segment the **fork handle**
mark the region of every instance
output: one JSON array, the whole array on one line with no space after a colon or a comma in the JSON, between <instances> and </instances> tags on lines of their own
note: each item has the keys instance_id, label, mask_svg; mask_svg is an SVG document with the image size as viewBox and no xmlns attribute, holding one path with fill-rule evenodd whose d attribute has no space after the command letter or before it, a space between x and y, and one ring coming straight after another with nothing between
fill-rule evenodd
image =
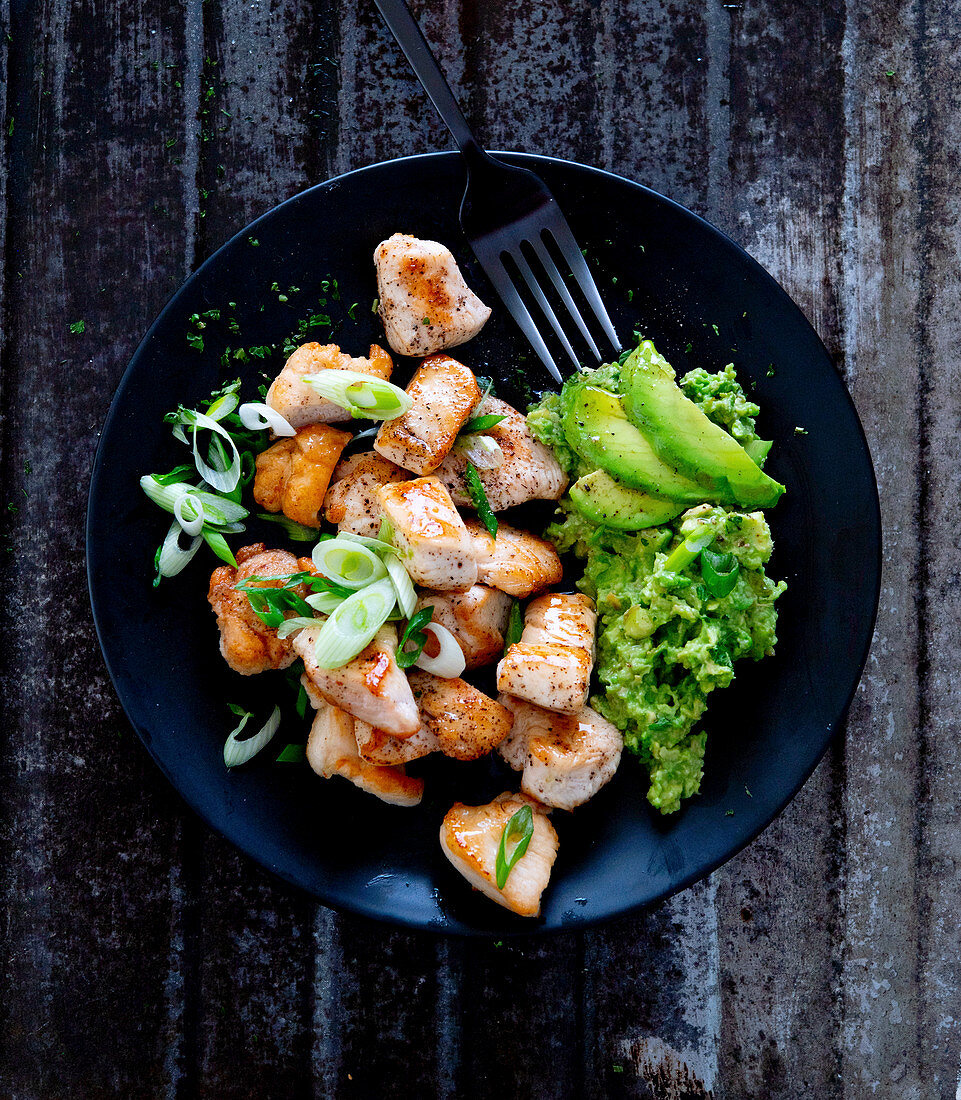
<instances>
[{"instance_id":1,"label":"fork handle","mask_svg":"<svg viewBox=\"0 0 961 1100\"><path fill-rule=\"evenodd\" d=\"M436 109L448 127L470 170L492 160L475 138L418 24L404 0L373 0L378 8Z\"/></svg>"}]
</instances>

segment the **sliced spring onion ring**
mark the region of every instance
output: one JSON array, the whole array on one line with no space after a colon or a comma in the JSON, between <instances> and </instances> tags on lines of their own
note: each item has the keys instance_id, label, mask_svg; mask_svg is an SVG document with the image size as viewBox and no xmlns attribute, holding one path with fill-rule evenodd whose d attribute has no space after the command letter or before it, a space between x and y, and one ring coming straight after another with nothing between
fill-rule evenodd
<instances>
[{"instance_id":1,"label":"sliced spring onion ring","mask_svg":"<svg viewBox=\"0 0 961 1100\"><path fill-rule=\"evenodd\" d=\"M476 510L479 518L491 537L496 538L498 527L498 521L491 508L481 479L475 466L468 460L464 476L466 487Z\"/></svg>"},{"instance_id":2,"label":"sliced spring onion ring","mask_svg":"<svg viewBox=\"0 0 961 1100\"><path fill-rule=\"evenodd\" d=\"M504 453L498 442L490 436L479 434L470 434L460 437L456 440L452 450L467 459L479 470L491 470L499 468L504 463Z\"/></svg>"},{"instance_id":3,"label":"sliced spring onion ring","mask_svg":"<svg viewBox=\"0 0 961 1100\"><path fill-rule=\"evenodd\" d=\"M400 668L406 669L412 666L422 653L427 640L427 636L423 629L432 619L434 608L432 605L423 608L410 617L402 634L396 655L396 662ZM413 649L408 648L408 644L413 644Z\"/></svg>"},{"instance_id":4,"label":"sliced spring onion ring","mask_svg":"<svg viewBox=\"0 0 961 1100\"><path fill-rule=\"evenodd\" d=\"M175 519L170 528L160 549L157 560L158 574L163 577L171 577L180 573L195 555L204 540L200 535L195 536L186 550L180 546L179 538L183 530L180 523Z\"/></svg>"},{"instance_id":5,"label":"sliced spring onion ring","mask_svg":"<svg viewBox=\"0 0 961 1100\"><path fill-rule=\"evenodd\" d=\"M152 501L165 511L173 513L178 500L186 489L190 491L191 501L202 507L205 521L213 526L221 527L246 518L249 514L246 508L227 499L183 482L165 484L154 475L146 475L140 479L141 488Z\"/></svg>"},{"instance_id":6,"label":"sliced spring onion ring","mask_svg":"<svg viewBox=\"0 0 961 1100\"><path fill-rule=\"evenodd\" d=\"M534 832L532 807L528 804L524 806L511 817L505 826L501 836L495 863L496 882L498 889L503 890L513 868L526 852ZM509 855L507 850L509 845L513 845Z\"/></svg>"},{"instance_id":7,"label":"sliced spring onion ring","mask_svg":"<svg viewBox=\"0 0 961 1100\"><path fill-rule=\"evenodd\" d=\"M524 618L519 599L514 599L511 605L507 625L504 636L504 655L511 646L520 641L524 626Z\"/></svg>"},{"instance_id":8,"label":"sliced spring onion ring","mask_svg":"<svg viewBox=\"0 0 961 1100\"><path fill-rule=\"evenodd\" d=\"M346 410L355 417L379 420L390 420L403 415L413 406L413 399L403 390L388 382L360 372L347 370L327 369L305 377L302 379L324 397Z\"/></svg>"},{"instance_id":9,"label":"sliced spring onion ring","mask_svg":"<svg viewBox=\"0 0 961 1100\"><path fill-rule=\"evenodd\" d=\"M286 638L302 629L318 625L318 619L311 617L297 616L285 620L277 627L277 636L280 640Z\"/></svg>"},{"instance_id":10,"label":"sliced spring onion ring","mask_svg":"<svg viewBox=\"0 0 961 1100\"><path fill-rule=\"evenodd\" d=\"M331 669L342 667L366 647L391 613L396 603L394 588L388 577L368 585L343 601L331 614L319 632L315 642L315 658L320 668Z\"/></svg>"},{"instance_id":11,"label":"sliced spring onion ring","mask_svg":"<svg viewBox=\"0 0 961 1100\"><path fill-rule=\"evenodd\" d=\"M240 723L228 736L223 750L224 762L227 767L235 767L248 761L270 742L279 727L280 721L280 707L276 705L267 721L256 734L243 740L237 739L251 715L246 713Z\"/></svg>"},{"instance_id":12,"label":"sliced spring onion ring","mask_svg":"<svg viewBox=\"0 0 961 1100\"><path fill-rule=\"evenodd\" d=\"M413 614L417 599L414 587L406 568L395 553L386 554L383 560L395 591L398 606L405 617L409 617Z\"/></svg>"},{"instance_id":13,"label":"sliced spring onion ring","mask_svg":"<svg viewBox=\"0 0 961 1100\"><path fill-rule=\"evenodd\" d=\"M466 661L462 650L455 638L448 629L437 623L430 622L423 627L423 631L432 633L439 643L440 651L436 657L430 657L423 650L414 663L418 667L441 678L450 679L460 676L466 668Z\"/></svg>"},{"instance_id":14,"label":"sliced spring onion ring","mask_svg":"<svg viewBox=\"0 0 961 1100\"><path fill-rule=\"evenodd\" d=\"M312 559L319 572L335 583L353 590L359 590L387 576L387 569L379 556L365 546L350 540L336 538L318 542L312 553Z\"/></svg>"},{"instance_id":15,"label":"sliced spring onion ring","mask_svg":"<svg viewBox=\"0 0 961 1100\"><path fill-rule=\"evenodd\" d=\"M334 611L343 601L346 597L330 591L326 591L313 594L306 597L307 604L322 614L328 615Z\"/></svg>"},{"instance_id":16,"label":"sliced spring onion ring","mask_svg":"<svg viewBox=\"0 0 961 1100\"><path fill-rule=\"evenodd\" d=\"M337 539L355 542L379 554L392 553L396 553L395 548L389 543L380 538L373 538L356 534L349 532L341 532L336 537Z\"/></svg>"},{"instance_id":17,"label":"sliced spring onion ring","mask_svg":"<svg viewBox=\"0 0 961 1100\"><path fill-rule=\"evenodd\" d=\"M211 419L219 422L234 411L238 407L239 399L236 389L231 389L214 400L205 414Z\"/></svg>"},{"instance_id":18,"label":"sliced spring onion ring","mask_svg":"<svg viewBox=\"0 0 961 1100\"><path fill-rule=\"evenodd\" d=\"M203 506L191 498L193 494L188 486L181 486L181 491L174 505L173 514L186 534L192 536L199 535L204 525L205 519Z\"/></svg>"},{"instance_id":19,"label":"sliced spring onion ring","mask_svg":"<svg viewBox=\"0 0 961 1100\"><path fill-rule=\"evenodd\" d=\"M738 562L730 552L721 552L713 551L709 548L704 548L701 553L701 573L704 583L712 595L718 598L723 598L730 594L736 585L740 570Z\"/></svg>"},{"instance_id":20,"label":"sliced spring onion ring","mask_svg":"<svg viewBox=\"0 0 961 1100\"><path fill-rule=\"evenodd\" d=\"M714 541L715 534L712 528L702 525L687 535L677 547L670 554L664 564L663 572L678 573L695 561L699 554Z\"/></svg>"},{"instance_id":21,"label":"sliced spring onion ring","mask_svg":"<svg viewBox=\"0 0 961 1100\"><path fill-rule=\"evenodd\" d=\"M261 402L249 402L242 404L239 408L239 417L244 427L250 430L257 430L270 429L278 436L296 436L296 429L278 412L265 403Z\"/></svg>"},{"instance_id":22,"label":"sliced spring onion ring","mask_svg":"<svg viewBox=\"0 0 961 1100\"><path fill-rule=\"evenodd\" d=\"M482 432L496 426L507 418L505 415L490 414L480 415L481 416L474 415L464 423L460 430L460 435L465 435L473 433Z\"/></svg>"},{"instance_id":23,"label":"sliced spring onion ring","mask_svg":"<svg viewBox=\"0 0 961 1100\"><path fill-rule=\"evenodd\" d=\"M192 428L192 446L195 464L199 473L214 489L227 494L234 490L239 482L241 473L241 461L238 449L231 435L216 421L205 414L192 410L184 414ZM216 469L201 457L198 442L198 437L200 429L206 429L223 438L229 446L231 459L224 469Z\"/></svg>"},{"instance_id":24,"label":"sliced spring onion ring","mask_svg":"<svg viewBox=\"0 0 961 1100\"><path fill-rule=\"evenodd\" d=\"M235 568L237 567L237 562L235 557L229 546L221 533L213 530L205 526L201 533L201 537L221 560Z\"/></svg>"}]
</instances>

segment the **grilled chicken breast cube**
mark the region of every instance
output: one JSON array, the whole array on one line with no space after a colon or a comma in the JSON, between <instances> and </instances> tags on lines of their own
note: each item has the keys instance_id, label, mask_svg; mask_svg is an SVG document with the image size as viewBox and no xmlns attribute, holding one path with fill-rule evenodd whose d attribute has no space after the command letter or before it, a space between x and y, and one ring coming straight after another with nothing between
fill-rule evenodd
<instances>
[{"instance_id":1,"label":"grilled chicken breast cube","mask_svg":"<svg viewBox=\"0 0 961 1100\"><path fill-rule=\"evenodd\" d=\"M374 253L380 305L379 310L390 347L400 355L423 356L464 343L478 333L492 312L467 286L450 250L439 243L397 233L379 244Z\"/></svg>"},{"instance_id":2,"label":"grilled chicken breast cube","mask_svg":"<svg viewBox=\"0 0 961 1100\"><path fill-rule=\"evenodd\" d=\"M473 886L495 902L524 917L539 917L541 896L548 883L558 848L556 831L541 807L520 795L505 792L489 804L473 807L456 802L445 816L440 831L441 847L454 868ZM496 869L497 854L504 829L513 815L527 804L531 804L533 812L533 831L527 850L511 869L503 889L497 888Z\"/></svg>"},{"instance_id":3,"label":"grilled chicken breast cube","mask_svg":"<svg viewBox=\"0 0 961 1100\"><path fill-rule=\"evenodd\" d=\"M348 356L335 344L322 345L313 341L302 345L293 352L267 392L266 403L282 415L296 429L319 423L342 423L351 419L351 415L347 410L325 398L304 381L304 377L327 369L350 370L388 381L394 365L390 355L377 345L370 345L369 358Z\"/></svg>"},{"instance_id":4,"label":"grilled chicken breast cube","mask_svg":"<svg viewBox=\"0 0 961 1100\"><path fill-rule=\"evenodd\" d=\"M524 699L551 710L569 714L576 714L585 704L589 693L592 664L591 654L579 647L553 644L534 645L521 642L511 646L498 665L497 674L497 690Z\"/></svg>"},{"instance_id":5,"label":"grilled chicken breast cube","mask_svg":"<svg viewBox=\"0 0 961 1100\"><path fill-rule=\"evenodd\" d=\"M381 766L389 766L403 764L426 756L438 750L438 745L435 735L423 724L415 734L405 738L398 738L359 720L355 720L354 731L358 751L362 759L370 763Z\"/></svg>"},{"instance_id":6,"label":"grilled chicken breast cube","mask_svg":"<svg viewBox=\"0 0 961 1100\"><path fill-rule=\"evenodd\" d=\"M474 415L500 415L505 419L483 433L499 445L504 457L501 465L493 469L477 469L492 511L498 512L534 499L555 500L560 499L568 484L568 478L550 450L531 435L524 416L504 401L489 396L478 406ZM459 444L451 450L437 469L435 474L444 482L457 506L472 505L472 498L466 487L465 474L468 459Z\"/></svg>"},{"instance_id":7,"label":"grilled chicken breast cube","mask_svg":"<svg viewBox=\"0 0 961 1100\"><path fill-rule=\"evenodd\" d=\"M351 715L324 701L315 715L308 738L306 753L311 769L324 778L340 775L361 789L392 805L413 806L419 804L423 796L424 780L407 776L402 766L380 767L364 761L359 755L354 734L354 720Z\"/></svg>"},{"instance_id":8,"label":"grilled chicken breast cube","mask_svg":"<svg viewBox=\"0 0 961 1100\"><path fill-rule=\"evenodd\" d=\"M320 527L320 513L331 477L345 447L352 437L350 433L336 429L326 424L315 424L300 429L295 436L282 439L257 455L253 493L255 501L271 513L282 512L289 518L308 527Z\"/></svg>"},{"instance_id":9,"label":"grilled chicken breast cube","mask_svg":"<svg viewBox=\"0 0 961 1100\"><path fill-rule=\"evenodd\" d=\"M287 668L296 658L289 639L279 640L276 628L269 627L255 614L245 591L235 589L237 584L254 576L283 577L302 571L301 563L289 552L277 550L267 550L262 542L241 548L235 556L239 567L221 566L212 572L208 593L208 600L217 617L222 655L232 669L242 675L253 675L267 670ZM257 587L280 587L285 582L279 580L257 583ZM301 585L296 591L303 597L307 593Z\"/></svg>"},{"instance_id":10,"label":"grilled chicken breast cube","mask_svg":"<svg viewBox=\"0 0 961 1100\"><path fill-rule=\"evenodd\" d=\"M504 646L504 636L510 611L511 599L507 594L477 583L465 592L446 592L427 590L420 592L416 610L429 606L433 608L431 621L444 627L453 635L464 654L467 669L475 669L492 663L500 657ZM436 654L430 650L430 635L426 651L430 657Z\"/></svg>"},{"instance_id":11,"label":"grilled chicken breast cube","mask_svg":"<svg viewBox=\"0 0 961 1100\"><path fill-rule=\"evenodd\" d=\"M477 566L472 543L463 520L451 501L446 489L436 478L419 478L411 481L384 485L377 492L383 515L388 519L391 527L390 540L399 553L414 583L426 587L444 590L467 590L477 582Z\"/></svg>"},{"instance_id":12,"label":"grilled chicken breast cube","mask_svg":"<svg viewBox=\"0 0 961 1100\"><path fill-rule=\"evenodd\" d=\"M496 539L491 536L479 521L470 519L465 522L471 537L478 568L478 582L498 589L518 598L525 598L560 582L563 575L561 561L554 547L548 541L499 521Z\"/></svg>"},{"instance_id":13,"label":"grilled chicken breast cube","mask_svg":"<svg viewBox=\"0 0 961 1100\"><path fill-rule=\"evenodd\" d=\"M338 525L340 531L371 537L378 537L382 516L377 490L383 485L411 479L410 473L372 451L352 455L340 461L333 473L324 503L325 515L328 522Z\"/></svg>"},{"instance_id":14,"label":"grilled chicken breast cube","mask_svg":"<svg viewBox=\"0 0 961 1100\"><path fill-rule=\"evenodd\" d=\"M383 457L420 476L432 473L443 461L482 394L470 369L448 356L437 354L424 359L418 367L405 391L413 400L413 406L401 416L383 423L375 439L374 448Z\"/></svg>"},{"instance_id":15,"label":"grilled chicken breast cube","mask_svg":"<svg viewBox=\"0 0 961 1100\"><path fill-rule=\"evenodd\" d=\"M548 806L571 810L587 801L612 778L619 764L623 744L621 735L613 724L586 705L575 715L561 715L507 695L501 695L497 700L514 714L514 723L510 735L496 750L514 770L523 771L521 786L524 792Z\"/></svg>"},{"instance_id":16,"label":"grilled chicken breast cube","mask_svg":"<svg viewBox=\"0 0 961 1100\"><path fill-rule=\"evenodd\" d=\"M363 721L373 724L396 737L410 736L420 728L419 711L407 679L396 663L397 634L393 624L385 624L366 648L344 667L331 670L320 668L314 654L315 643L322 624L315 627L306 627L293 635L293 650L303 660L306 674L318 693L329 702Z\"/></svg>"},{"instance_id":17,"label":"grilled chicken breast cube","mask_svg":"<svg viewBox=\"0 0 961 1100\"><path fill-rule=\"evenodd\" d=\"M597 617L592 599L583 594L546 593L531 601L526 610L524 628L520 642L534 644L560 644L581 647L593 655Z\"/></svg>"},{"instance_id":18,"label":"grilled chicken breast cube","mask_svg":"<svg viewBox=\"0 0 961 1100\"><path fill-rule=\"evenodd\" d=\"M510 731L513 719L510 711L460 678L445 679L417 669L409 674L410 684L421 711L422 723L435 737L440 751L446 755L461 760L474 760L486 755L504 739Z\"/></svg>"}]
</instances>

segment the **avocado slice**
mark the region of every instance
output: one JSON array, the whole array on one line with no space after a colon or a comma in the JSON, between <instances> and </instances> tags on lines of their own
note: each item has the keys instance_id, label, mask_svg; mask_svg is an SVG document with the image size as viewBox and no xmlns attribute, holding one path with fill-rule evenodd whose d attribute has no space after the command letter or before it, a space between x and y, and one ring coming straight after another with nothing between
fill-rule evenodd
<instances>
[{"instance_id":1,"label":"avocado slice","mask_svg":"<svg viewBox=\"0 0 961 1100\"><path fill-rule=\"evenodd\" d=\"M677 386L671 366L656 350L650 341L643 341L625 361L621 374L624 407L630 420L647 438L658 456L690 477L709 485L725 499L729 496L744 508L769 507L775 504L784 491L784 487L764 473L737 441L722 428L710 420Z\"/></svg>"},{"instance_id":2,"label":"avocado slice","mask_svg":"<svg viewBox=\"0 0 961 1100\"><path fill-rule=\"evenodd\" d=\"M643 491L622 485L605 471L599 469L579 479L569 490L570 499L577 511L594 523L619 530L634 531L668 522L680 515L688 505L651 495Z\"/></svg>"},{"instance_id":3,"label":"avocado slice","mask_svg":"<svg viewBox=\"0 0 961 1100\"><path fill-rule=\"evenodd\" d=\"M729 496L704 487L681 473L658 457L651 444L629 420L619 397L589 384L569 381L565 384L564 399L563 429L569 443L582 458L616 478L627 486L688 505L709 501L729 500Z\"/></svg>"}]
</instances>

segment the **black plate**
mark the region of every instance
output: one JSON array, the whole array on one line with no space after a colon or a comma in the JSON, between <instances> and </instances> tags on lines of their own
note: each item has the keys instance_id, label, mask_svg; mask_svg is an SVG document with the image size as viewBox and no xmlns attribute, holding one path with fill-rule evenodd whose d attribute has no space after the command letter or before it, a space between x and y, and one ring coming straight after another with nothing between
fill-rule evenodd
<instances>
[{"instance_id":1,"label":"black plate","mask_svg":"<svg viewBox=\"0 0 961 1100\"><path fill-rule=\"evenodd\" d=\"M281 339L322 294L333 317L344 321L333 338L358 355L378 336L372 251L378 241L398 230L451 245L472 284L496 309L482 335L458 353L476 372L492 374L508 401L550 384L473 264L456 222L464 172L457 154L442 153L379 164L327 182L285 202L247 227L205 263L170 301L132 358L107 417L92 477L87 534L89 582L97 628L108 667L129 719L172 784L209 824L274 873L331 905L382 919L440 931L498 934L585 925L650 903L700 878L740 849L771 821L811 773L846 711L866 660L879 589L880 526L876 486L868 450L851 400L817 336L796 306L756 262L715 228L662 196L619 177L570 162L513 154L505 158L538 171L554 191L589 257L622 339L639 326L681 372L697 364L715 370L732 360L762 406L760 431L776 441L768 468L789 490L771 517L777 549L769 572L790 582L781 602L777 655L756 665L739 664L735 686L712 697L704 791L675 816L663 819L647 806L645 777L634 760L625 759L614 780L575 815L555 813L561 848L539 922L521 921L474 893L445 861L436 838L441 818L453 799L478 802L516 784L516 775L491 762L424 761L428 784L424 803L415 810L388 807L339 780L321 782L305 767L276 765L270 753L229 774L222 763L222 742L233 721L226 702L250 703L262 716L286 690L281 673L246 679L231 674L218 654L216 627L205 598L212 558L205 550L180 577L151 588L152 554L168 523L138 490L140 474L166 470L186 458L161 417L180 402L191 406L238 370L224 371L218 360L231 335L216 321L206 329L204 354L186 348L188 316L235 301L245 346ZM278 529L255 523L234 544L261 538L277 544ZM274 744L304 739L303 723L288 718ZM241 370L249 400L260 382L256 360ZM284 304L270 285L301 288ZM322 289L326 277L337 277L340 301Z\"/></svg>"}]
</instances>

